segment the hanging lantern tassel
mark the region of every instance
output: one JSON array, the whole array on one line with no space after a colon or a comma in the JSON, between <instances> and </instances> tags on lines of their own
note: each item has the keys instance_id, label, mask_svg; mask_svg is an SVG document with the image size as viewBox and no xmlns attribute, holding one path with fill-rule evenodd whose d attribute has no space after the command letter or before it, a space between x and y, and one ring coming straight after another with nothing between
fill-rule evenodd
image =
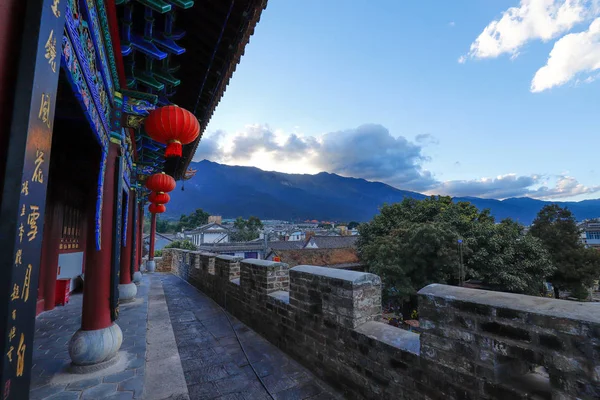
<instances>
[{"instance_id":1,"label":"hanging lantern tassel","mask_svg":"<svg viewBox=\"0 0 600 400\"><path fill-rule=\"evenodd\" d=\"M176 140L172 140L170 141L169 141L165 150L165 156L166 158L175 157L181 157L182 155L182 145L180 141Z\"/></svg>"},{"instance_id":2,"label":"hanging lantern tassel","mask_svg":"<svg viewBox=\"0 0 600 400\"><path fill-rule=\"evenodd\" d=\"M200 131L200 126L198 121L194 114L184 109L174 105L170 105L158 108L150 112L144 123L145 131L153 140L167 145L165 152L165 157L182 157L182 146L189 144L198 138Z\"/></svg>"}]
</instances>

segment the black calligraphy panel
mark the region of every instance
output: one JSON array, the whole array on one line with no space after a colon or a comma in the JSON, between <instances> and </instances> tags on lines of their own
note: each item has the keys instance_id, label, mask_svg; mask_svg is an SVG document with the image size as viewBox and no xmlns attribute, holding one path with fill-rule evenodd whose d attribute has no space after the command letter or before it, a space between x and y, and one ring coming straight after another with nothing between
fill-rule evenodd
<instances>
[{"instance_id":1,"label":"black calligraphy panel","mask_svg":"<svg viewBox=\"0 0 600 400\"><path fill-rule=\"evenodd\" d=\"M0 322L0 332L4 332L2 361L1 394L3 400L28 398L29 390L39 270L40 266L44 216L49 169L52 135L60 61L59 56L65 20L66 0L28 0L22 47L11 128L8 146L6 174L3 181L0 233L0 303L2 307Z\"/></svg>"}]
</instances>

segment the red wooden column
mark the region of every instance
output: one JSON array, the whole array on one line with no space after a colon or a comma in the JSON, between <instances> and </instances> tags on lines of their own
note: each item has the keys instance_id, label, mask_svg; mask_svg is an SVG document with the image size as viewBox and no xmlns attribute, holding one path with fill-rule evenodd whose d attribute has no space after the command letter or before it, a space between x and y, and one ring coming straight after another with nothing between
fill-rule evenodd
<instances>
[{"instance_id":1,"label":"red wooden column","mask_svg":"<svg viewBox=\"0 0 600 400\"><path fill-rule=\"evenodd\" d=\"M139 284L142 279L142 275L140 271L141 257L143 241L143 233L142 229L143 219L143 209L142 204L138 202L136 194L133 202L133 206L136 210L136 218L133 222L133 229L135 229L136 240L135 243L136 245L134 250L133 264L134 262L133 271L133 275L132 279L134 283Z\"/></svg>"},{"instance_id":2,"label":"red wooden column","mask_svg":"<svg viewBox=\"0 0 600 400\"><path fill-rule=\"evenodd\" d=\"M117 353L122 342L122 331L111 319L110 299L111 293L111 263L113 240L113 218L115 207L115 188L116 162L120 146L110 142L104 178L104 186L102 204L102 220L100 236L101 244L101 250L96 250L96 216L97 188L93 185L90 195L89 204L88 227L83 296L82 322L81 329L74 334L69 345L69 352L74 365L91 365L103 363L113 359Z\"/></svg>"},{"instance_id":3,"label":"red wooden column","mask_svg":"<svg viewBox=\"0 0 600 400\"><path fill-rule=\"evenodd\" d=\"M128 217L126 222L127 226L126 231L126 238L124 242L125 245L122 247L120 263L120 284L127 284L131 283L131 268L130 270L132 248L133 244L133 231L135 228L133 221L133 217L134 197L131 191L129 195L129 200L127 205L128 209L127 213Z\"/></svg>"},{"instance_id":4,"label":"red wooden column","mask_svg":"<svg viewBox=\"0 0 600 400\"><path fill-rule=\"evenodd\" d=\"M155 247L156 225L156 214L151 212L151 222L150 237L149 250L148 261L146 265L147 272L154 272L155 270L154 251Z\"/></svg>"},{"instance_id":5,"label":"red wooden column","mask_svg":"<svg viewBox=\"0 0 600 400\"><path fill-rule=\"evenodd\" d=\"M60 208L53 200L47 210L45 222L44 237L42 252L42 256L40 272L43 279L41 283L43 287L42 291L44 300L43 310L46 311L54 309L55 305L56 284L59 254L59 248L61 233L61 221Z\"/></svg>"},{"instance_id":6,"label":"red wooden column","mask_svg":"<svg viewBox=\"0 0 600 400\"><path fill-rule=\"evenodd\" d=\"M139 271L141 265L143 254L143 230L144 214L144 210L143 203L137 203L138 211L138 223L137 227L138 231L137 252L135 271Z\"/></svg>"},{"instance_id":7,"label":"red wooden column","mask_svg":"<svg viewBox=\"0 0 600 400\"><path fill-rule=\"evenodd\" d=\"M128 198L127 210L126 233L126 238L121 244L122 245L120 259L119 299L122 301L130 301L134 299L137 293L137 286L132 282L131 269L133 238L133 231L135 228L133 220L133 210L135 202L134 196L134 192L130 191Z\"/></svg>"}]
</instances>

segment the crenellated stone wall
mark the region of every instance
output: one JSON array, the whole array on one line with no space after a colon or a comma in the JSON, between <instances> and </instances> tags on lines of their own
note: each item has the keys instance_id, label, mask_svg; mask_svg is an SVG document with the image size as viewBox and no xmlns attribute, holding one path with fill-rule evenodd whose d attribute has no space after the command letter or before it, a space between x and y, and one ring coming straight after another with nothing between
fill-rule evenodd
<instances>
[{"instance_id":1,"label":"crenellated stone wall","mask_svg":"<svg viewBox=\"0 0 600 400\"><path fill-rule=\"evenodd\" d=\"M352 399L529 399L534 395L555 399L600 399L600 305L438 285L427 286L419 292L419 317L424 333L420 335L381 323L381 279L373 274L310 266L299 266L289 269L286 264L165 248L157 269L171 272L186 280L212 298L228 311ZM530 372L545 366L550 380Z\"/></svg>"}]
</instances>

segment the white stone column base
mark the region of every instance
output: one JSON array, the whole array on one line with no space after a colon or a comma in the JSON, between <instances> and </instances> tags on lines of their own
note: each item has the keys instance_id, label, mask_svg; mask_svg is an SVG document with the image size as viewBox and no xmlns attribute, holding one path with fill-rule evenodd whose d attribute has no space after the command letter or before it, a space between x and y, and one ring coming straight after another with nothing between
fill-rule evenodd
<instances>
[{"instance_id":1,"label":"white stone column base","mask_svg":"<svg viewBox=\"0 0 600 400\"><path fill-rule=\"evenodd\" d=\"M115 322L111 326L102 329L85 331L80 329L71 338L68 348L70 357L74 366L79 367L88 367L76 372L90 372L96 369L100 366L104 367L111 365L110 361L117 355L123 340L122 332L119 326Z\"/></svg>"},{"instance_id":2,"label":"white stone column base","mask_svg":"<svg viewBox=\"0 0 600 400\"><path fill-rule=\"evenodd\" d=\"M135 284L138 285L141 283L142 277L142 273L139 271L135 271L133 275L133 279L132 279Z\"/></svg>"},{"instance_id":3,"label":"white stone column base","mask_svg":"<svg viewBox=\"0 0 600 400\"><path fill-rule=\"evenodd\" d=\"M156 264L154 260L148 260L146 263L146 270L149 274L150 273L154 272L156 268Z\"/></svg>"},{"instance_id":4,"label":"white stone column base","mask_svg":"<svg viewBox=\"0 0 600 400\"><path fill-rule=\"evenodd\" d=\"M121 301L125 301L125 302L134 300L136 296L137 292L137 287L134 282L127 284L120 284L118 285L119 295L119 300Z\"/></svg>"}]
</instances>

